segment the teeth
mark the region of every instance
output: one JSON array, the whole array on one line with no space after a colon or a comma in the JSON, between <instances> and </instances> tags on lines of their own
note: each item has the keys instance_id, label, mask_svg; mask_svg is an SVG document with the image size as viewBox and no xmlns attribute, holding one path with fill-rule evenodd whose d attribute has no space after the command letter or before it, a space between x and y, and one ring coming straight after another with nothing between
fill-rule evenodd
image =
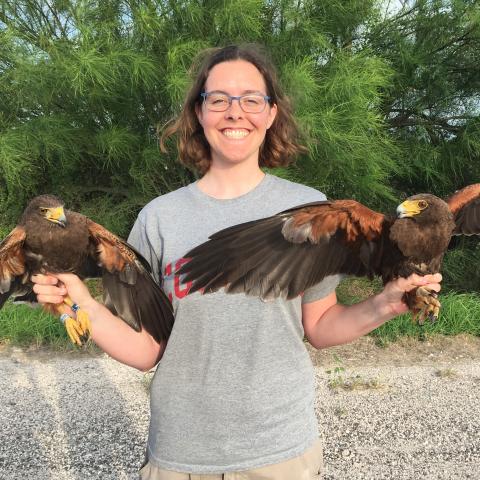
<instances>
[{"instance_id":1,"label":"teeth","mask_svg":"<svg viewBox=\"0 0 480 480\"><path fill-rule=\"evenodd\" d=\"M223 133L226 136L230 138L242 138L248 135L248 131L242 130L224 130Z\"/></svg>"}]
</instances>

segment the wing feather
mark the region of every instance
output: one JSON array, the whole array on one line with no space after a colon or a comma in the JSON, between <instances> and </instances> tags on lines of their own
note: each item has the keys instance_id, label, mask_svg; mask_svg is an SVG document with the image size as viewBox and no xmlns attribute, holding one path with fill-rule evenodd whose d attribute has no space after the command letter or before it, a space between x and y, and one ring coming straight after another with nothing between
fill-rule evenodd
<instances>
[{"instance_id":1,"label":"wing feather","mask_svg":"<svg viewBox=\"0 0 480 480\"><path fill-rule=\"evenodd\" d=\"M25 293L25 288L22 279L26 271L25 258L23 247L26 235L23 227L17 225L10 233L0 244L0 308L10 296L20 292Z\"/></svg>"},{"instance_id":2,"label":"wing feather","mask_svg":"<svg viewBox=\"0 0 480 480\"><path fill-rule=\"evenodd\" d=\"M92 243L92 250L96 260L103 270L102 280L104 288L104 303L112 312L120 317L133 328L138 331L144 328L158 341L168 339L174 322L173 311L170 301L163 291L153 278L150 267L146 259L130 245L113 234L100 225L88 220L87 223Z\"/></svg>"},{"instance_id":3,"label":"wing feather","mask_svg":"<svg viewBox=\"0 0 480 480\"><path fill-rule=\"evenodd\" d=\"M233 226L216 233L205 243L196 247L184 256L190 260L178 272L184 276L184 282L193 281L190 293L201 289L206 293L216 291L224 286L229 293L243 292L266 299L281 296L292 299L327 276L338 273L365 275L382 274L379 270L381 263L376 257L377 253L383 252L386 239L385 228L389 223L385 216L369 209L358 202L345 200L302 205L267 218Z\"/></svg>"},{"instance_id":4,"label":"wing feather","mask_svg":"<svg viewBox=\"0 0 480 480\"><path fill-rule=\"evenodd\" d=\"M447 202L454 216L456 227L453 233L455 235L476 235L480 234L480 184L472 184L460 190L450 197Z\"/></svg>"}]
</instances>

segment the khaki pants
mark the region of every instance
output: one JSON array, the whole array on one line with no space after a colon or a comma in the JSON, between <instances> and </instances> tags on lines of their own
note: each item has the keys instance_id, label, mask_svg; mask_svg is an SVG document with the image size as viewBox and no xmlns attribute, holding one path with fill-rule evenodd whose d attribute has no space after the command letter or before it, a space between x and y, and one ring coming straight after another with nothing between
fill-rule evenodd
<instances>
[{"instance_id":1,"label":"khaki pants","mask_svg":"<svg viewBox=\"0 0 480 480\"><path fill-rule=\"evenodd\" d=\"M317 440L304 454L289 460L279 463L246 471L232 472L221 474L209 474L201 475L175 472L161 469L148 462L140 471L140 480L321 480L323 471L323 454L321 441Z\"/></svg>"}]
</instances>

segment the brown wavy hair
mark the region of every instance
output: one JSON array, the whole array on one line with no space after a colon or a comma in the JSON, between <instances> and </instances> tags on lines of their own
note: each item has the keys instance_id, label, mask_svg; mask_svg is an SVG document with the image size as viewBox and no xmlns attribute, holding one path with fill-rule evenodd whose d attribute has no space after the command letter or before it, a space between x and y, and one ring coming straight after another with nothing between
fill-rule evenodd
<instances>
[{"instance_id":1,"label":"brown wavy hair","mask_svg":"<svg viewBox=\"0 0 480 480\"><path fill-rule=\"evenodd\" d=\"M275 68L268 58L265 51L258 45L251 44L232 45L221 48L207 49L200 53L192 67L191 74L195 79L188 93L182 110L179 116L168 123L160 137L160 147L163 152L167 153L166 140L173 135L177 135L177 142L179 161L188 168L202 175L208 171L211 163L211 155L210 146L205 136L196 114L196 108L200 106L202 101L200 94L204 91L207 78L211 69L219 63L238 60L244 60L254 65L262 75L266 85L267 95L271 97L270 103L277 105L277 113L273 123L266 133L266 137L260 148L259 157L259 165L267 167L277 167L290 165L297 154L307 152L306 148L300 144L298 128L293 117L289 100L282 92L278 82Z\"/></svg>"}]
</instances>

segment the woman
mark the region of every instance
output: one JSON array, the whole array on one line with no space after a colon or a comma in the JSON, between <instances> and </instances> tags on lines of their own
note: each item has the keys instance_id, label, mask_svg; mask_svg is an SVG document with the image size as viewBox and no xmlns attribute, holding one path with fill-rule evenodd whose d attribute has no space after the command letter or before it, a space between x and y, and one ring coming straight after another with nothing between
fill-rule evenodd
<instances>
[{"instance_id":1,"label":"woman","mask_svg":"<svg viewBox=\"0 0 480 480\"><path fill-rule=\"evenodd\" d=\"M174 273L184 261L182 255L216 231L231 225L268 216L295 205L325 199L318 191L265 174L260 167L287 165L301 148L296 139L296 130L286 100L280 92L273 69L264 56L251 46L231 46L210 51L199 70L179 119L164 134L177 134L180 160L203 175L197 182L153 200L140 213L128 240L150 261L157 276L163 276L164 287L173 302L176 320L168 344L158 344L144 331L137 333L91 297L83 283L74 275L35 276L35 291L40 302L60 303L66 293L91 316L93 340L111 356L138 369L147 370L159 363L151 387L151 419L147 452L148 461L141 471L141 478L155 480L219 479L223 478L288 480L320 478L322 467L321 451L314 408L313 368L303 342L304 335L316 349L352 341L408 309L401 300L405 291L424 285L439 292L441 275L414 276L390 282L380 294L349 308L337 303L335 289L338 279L331 277L292 301L280 299L270 302L242 295L227 295L222 292L203 296L197 293L187 296L189 285L182 285Z\"/></svg>"}]
</instances>

